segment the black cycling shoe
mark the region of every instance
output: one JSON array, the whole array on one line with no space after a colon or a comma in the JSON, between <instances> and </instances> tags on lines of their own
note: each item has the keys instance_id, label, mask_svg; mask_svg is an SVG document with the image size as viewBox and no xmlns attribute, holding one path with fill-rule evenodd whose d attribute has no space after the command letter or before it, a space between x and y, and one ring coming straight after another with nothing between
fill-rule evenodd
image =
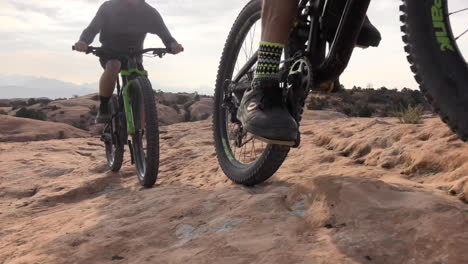
<instances>
[{"instance_id":1,"label":"black cycling shoe","mask_svg":"<svg viewBox=\"0 0 468 264\"><path fill-rule=\"evenodd\" d=\"M238 110L237 117L241 122L244 129L266 143L272 144L294 146L298 135L298 125L287 109L283 101L282 92L277 84L276 87L266 89L258 88L249 88L244 94Z\"/></svg>"},{"instance_id":2,"label":"black cycling shoe","mask_svg":"<svg viewBox=\"0 0 468 264\"><path fill-rule=\"evenodd\" d=\"M347 1L339 0L331 0L329 2L326 15L324 16L323 25L323 30L325 37L330 43L332 42L341 19L342 11ZM366 15L365 20L358 38L356 45L360 47L370 47L368 46L378 47L382 38L380 33L376 27L372 25L372 24Z\"/></svg>"},{"instance_id":3,"label":"black cycling shoe","mask_svg":"<svg viewBox=\"0 0 468 264\"><path fill-rule=\"evenodd\" d=\"M365 20L358 38L357 42L357 46L368 47L370 46L374 47L378 47L382 38L380 33L376 27L371 23L367 16L366 16Z\"/></svg>"},{"instance_id":4,"label":"black cycling shoe","mask_svg":"<svg viewBox=\"0 0 468 264\"><path fill-rule=\"evenodd\" d=\"M96 117L95 122L97 124L104 124L108 122L111 118L111 116L109 110L109 104L107 103L101 103Z\"/></svg>"}]
</instances>

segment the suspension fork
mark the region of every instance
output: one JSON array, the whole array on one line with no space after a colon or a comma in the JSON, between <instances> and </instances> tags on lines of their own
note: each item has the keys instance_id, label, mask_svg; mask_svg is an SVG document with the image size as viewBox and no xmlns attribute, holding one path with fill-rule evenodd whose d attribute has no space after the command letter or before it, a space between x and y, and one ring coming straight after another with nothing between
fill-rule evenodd
<instances>
[{"instance_id":1,"label":"suspension fork","mask_svg":"<svg viewBox=\"0 0 468 264\"><path fill-rule=\"evenodd\" d=\"M127 124L127 131L129 135L135 135L135 127L133 115L133 111L132 106L130 100L131 93L131 89L133 85L134 80L131 80L127 82L127 84L123 87L122 94L123 96L124 110L126 118L125 117Z\"/></svg>"}]
</instances>

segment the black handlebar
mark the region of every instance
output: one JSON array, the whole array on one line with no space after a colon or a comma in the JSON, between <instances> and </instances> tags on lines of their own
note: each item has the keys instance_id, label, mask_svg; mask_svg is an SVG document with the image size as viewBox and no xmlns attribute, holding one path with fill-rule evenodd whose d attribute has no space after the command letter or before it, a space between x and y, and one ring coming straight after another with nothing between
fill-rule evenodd
<instances>
[{"instance_id":1,"label":"black handlebar","mask_svg":"<svg viewBox=\"0 0 468 264\"><path fill-rule=\"evenodd\" d=\"M151 48L140 50L134 50L127 52L120 52L107 49L100 47L96 47L88 46L86 53L87 54L93 53L93 54L98 56L101 54L108 54L115 55L121 57L133 57L139 55L141 55L145 53L152 52L152 54L157 56L161 58L168 53L170 53L168 49L164 48ZM74 51L76 50L75 46L72 46L72 50Z\"/></svg>"}]
</instances>

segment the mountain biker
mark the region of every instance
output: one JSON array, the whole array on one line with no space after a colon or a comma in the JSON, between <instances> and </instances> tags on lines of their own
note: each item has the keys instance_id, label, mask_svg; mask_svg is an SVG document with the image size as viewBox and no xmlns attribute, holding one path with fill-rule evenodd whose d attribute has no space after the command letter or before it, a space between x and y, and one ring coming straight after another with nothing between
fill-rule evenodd
<instances>
[{"instance_id":1,"label":"mountain biker","mask_svg":"<svg viewBox=\"0 0 468 264\"><path fill-rule=\"evenodd\" d=\"M269 143L285 144L296 141L298 133L298 125L285 106L281 89L279 89L279 78L278 73L281 56L295 17L298 4L298 0L263 0L262 7L262 32L255 75L251 86L245 93L240 104L237 116L246 130ZM327 41L331 42L340 21L342 11L346 2L345 0L328 0L327 14L323 19L323 26L322 30ZM370 22L366 17L356 45L363 47L378 46L381 39L380 33Z\"/></svg>"},{"instance_id":2,"label":"mountain biker","mask_svg":"<svg viewBox=\"0 0 468 264\"><path fill-rule=\"evenodd\" d=\"M143 48L144 41L147 33L157 34L160 37L171 54L177 54L183 51L183 46L176 41L171 35L158 11L143 0L110 0L103 3L91 23L82 33L79 40L75 45L76 50L82 52L86 52L88 47L93 41L96 35L100 32L100 40L102 47L119 52L126 52L132 48L138 50ZM127 63L117 58L107 57L101 57L100 62L104 70L99 83L100 107L96 119L96 123L104 123L111 118L108 108L108 103L112 95L121 69L126 67ZM142 62L142 57L140 57L138 67L143 69Z\"/></svg>"}]
</instances>

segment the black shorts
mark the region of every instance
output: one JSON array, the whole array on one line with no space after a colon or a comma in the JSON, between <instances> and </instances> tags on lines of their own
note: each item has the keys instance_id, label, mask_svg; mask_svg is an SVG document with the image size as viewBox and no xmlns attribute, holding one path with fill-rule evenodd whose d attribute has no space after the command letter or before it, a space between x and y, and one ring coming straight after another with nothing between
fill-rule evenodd
<instances>
[{"instance_id":1,"label":"black shorts","mask_svg":"<svg viewBox=\"0 0 468 264\"><path fill-rule=\"evenodd\" d=\"M104 70L108 61L113 60L119 60L121 63L121 70L127 70L128 63L126 59L121 59L106 57L100 57L99 60L101 65ZM143 64L142 63L142 59L139 59L137 63L137 66L139 70L144 70Z\"/></svg>"}]
</instances>

